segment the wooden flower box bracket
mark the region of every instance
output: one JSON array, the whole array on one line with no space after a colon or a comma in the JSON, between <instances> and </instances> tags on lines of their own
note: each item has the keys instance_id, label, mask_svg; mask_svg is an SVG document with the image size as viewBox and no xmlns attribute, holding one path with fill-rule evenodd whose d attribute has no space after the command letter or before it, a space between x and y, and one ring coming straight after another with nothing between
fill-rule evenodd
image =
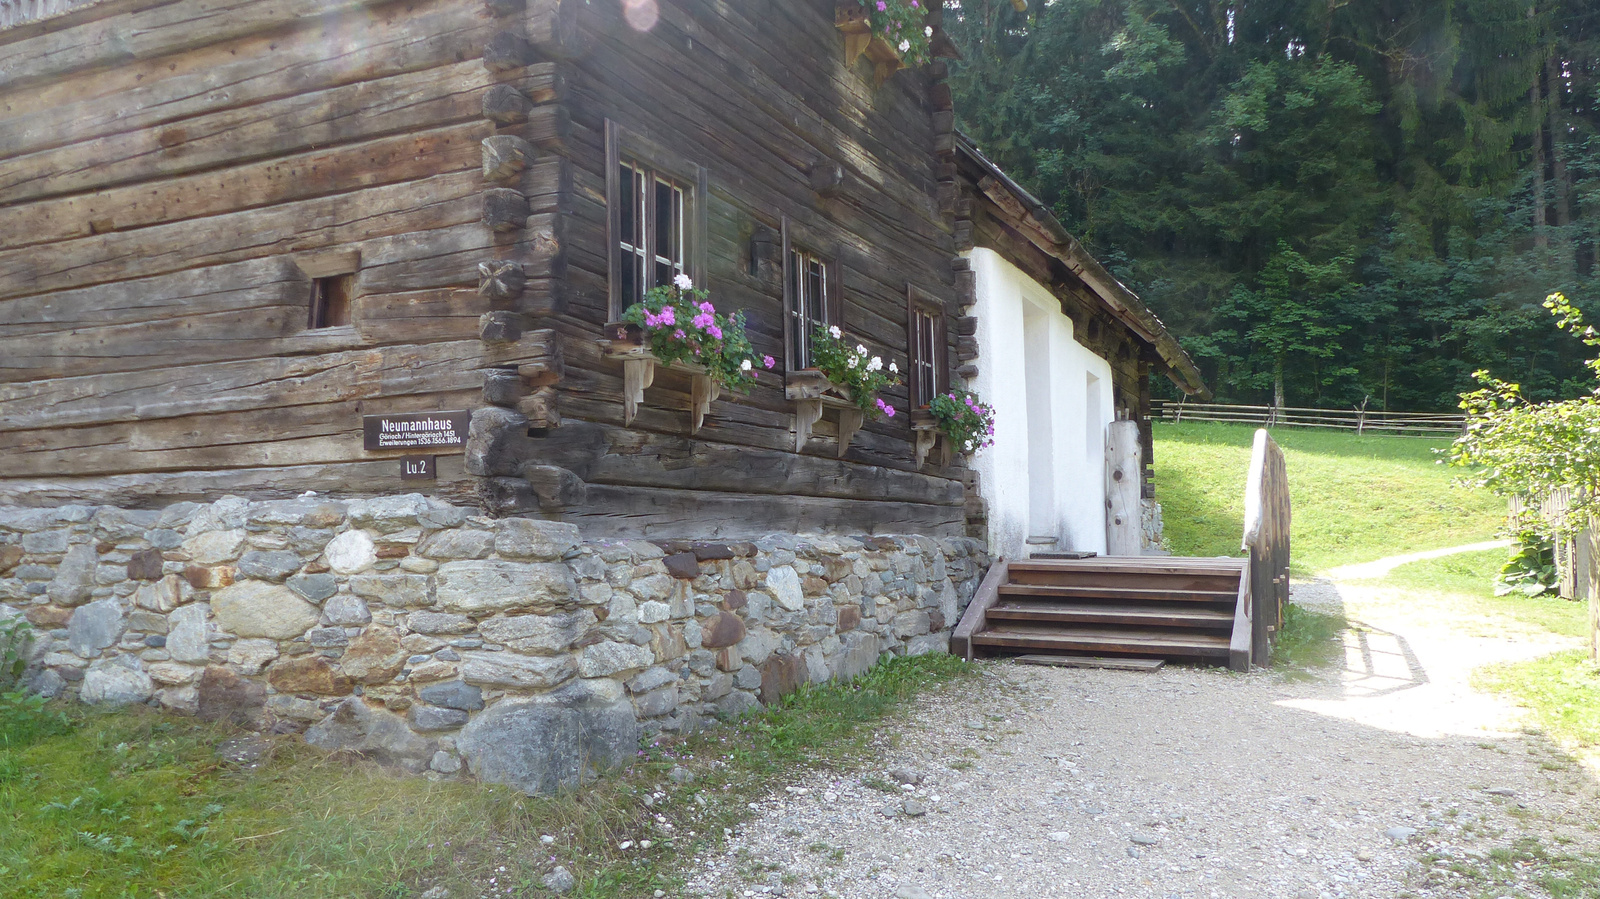
<instances>
[{"instance_id":1,"label":"wooden flower box bracket","mask_svg":"<svg viewBox=\"0 0 1600 899\"><path fill-rule=\"evenodd\" d=\"M875 86L881 86L890 76L907 67L896 48L873 29L864 7L852 0L841 0L836 7L836 27L845 38L845 65L852 65L864 54L873 63Z\"/></svg>"},{"instance_id":2,"label":"wooden flower box bracket","mask_svg":"<svg viewBox=\"0 0 1600 899\"><path fill-rule=\"evenodd\" d=\"M925 408L910 411L909 417L915 440L915 459L917 468L922 469L928 455L937 444L940 449L940 464L947 467L951 464L952 454L951 440L939 428L930 411Z\"/></svg>"},{"instance_id":3,"label":"wooden flower box bracket","mask_svg":"<svg viewBox=\"0 0 1600 899\"><path fill-rule=\"evenodd\" d=\"M614 323L606 325L607 338L599 341L606 358L621 360L624 375L623 396L625 426L631 425L643 400L644 391L653 384L656 368L662 364L643 343L642 335L636 326L626 323ZM709 376L704 367L686 363L677 362L666 365L668 369L689 374L691 378L692 434L700 431L711 404L720 397L720 387Z\"/></svg>"},{"instance_id":4,"label":"wooden flower box bracket","mask_svg":"<svg viewBox=\"0 0 1600 899\"><path fill-rule=\"evenodd\" d=\"M813 425L822 418L824 408L838 409L839 433L837 456L843 459L854 436L864 423L864 413L851 399L848 389L833 384L818 370L807 369L786 374L785 396L796 403L795 424L796 452L802 452L811 437Z\"/></svg>"}]
</instances>

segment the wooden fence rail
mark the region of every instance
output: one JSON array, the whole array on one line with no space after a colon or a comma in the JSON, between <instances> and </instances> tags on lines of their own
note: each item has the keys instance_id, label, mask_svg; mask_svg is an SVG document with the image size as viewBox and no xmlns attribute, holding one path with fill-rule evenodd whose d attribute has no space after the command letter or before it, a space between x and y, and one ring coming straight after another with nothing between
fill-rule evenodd
<instances>
[{"instance_id":1,"label":"wooden fence rail","mask_svg":"<svg viewBox=\"0 0 1600 899\"><path fill-rule=\"evenodd\" d=\"M1166 421L1203 421L1249 423L1267 427L1284 426L1338 429L1399 436L1454 437L1463 431L1466 419L1462 414L1387 412L1357 408L1347 410L1245 405L1156 401L1152 403L1154 416Z\"/></svg>"}]
</instances>

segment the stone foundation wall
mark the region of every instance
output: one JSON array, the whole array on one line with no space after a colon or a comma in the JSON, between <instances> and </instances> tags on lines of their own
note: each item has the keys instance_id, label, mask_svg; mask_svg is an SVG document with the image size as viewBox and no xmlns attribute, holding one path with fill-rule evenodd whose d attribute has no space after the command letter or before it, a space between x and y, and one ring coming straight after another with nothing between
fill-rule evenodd
<instances>
[{"instance_id":1,"label":"stone foundation wall","mask_svg":"<svg viewBox=\"0 0 1600 899\"><path fill-rule=\"evenodd\" d=\"M744 543L584 541L574 525L519 518L495 520L418 495L349 501L317 498L252 503L232 496L207 505L181 503L154 512L83 506L42 509L0 508L0 617L23 614L36 630L27 683L38 692L106 705L145 703L264 729L302 732L316 746L359 751L415 771L462 772L536 791L578 784L592 769L629 757L643 735L696 728L717 716L738 715L807 683L858 676L886 654L941 652L989 562L979 543L968 538L771 536Z\"/></svg>"},{"instance_id":2,"label":"stone foundation wall","mask_svg":"<svg viewBox=\"0 0 1600 899\"><path fill-rule=\"evenodd\" d=\"M1141 548L1146 551L1165 552L1163 533L1164 524L1162 506L1153 499L1142 499L1141 504Z\"/></svg>"}]
</instances>

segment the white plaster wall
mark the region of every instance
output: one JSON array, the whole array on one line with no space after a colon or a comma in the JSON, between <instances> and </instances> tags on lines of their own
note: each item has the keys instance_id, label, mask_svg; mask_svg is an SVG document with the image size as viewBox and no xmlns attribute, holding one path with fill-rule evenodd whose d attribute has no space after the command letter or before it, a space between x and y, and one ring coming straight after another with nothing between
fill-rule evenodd
<instances>
[{"instance_id":1,"label":"white plaster wall","mask_svg":"<svg viewBox=\"0 0 1600 899\"><path fill-rule=\"evenodd\" d=\"M976 278L978 375L972 387L995 408L995 445L977 453L973 461L988 508L989 553L1015 560L1039 550L1085 550L1105 553L1104 482L1104 434L1114 415L1110 364L1073 340L1073 322L1060 312L1059 302L1044 288L992 250L977 248L969 252ZM1056 537L1055 545L1027 545L1028 537ZM1029 402L1029 371L1048 376L1034 382L1034 403Z\"/></svg>"}]
</instances>

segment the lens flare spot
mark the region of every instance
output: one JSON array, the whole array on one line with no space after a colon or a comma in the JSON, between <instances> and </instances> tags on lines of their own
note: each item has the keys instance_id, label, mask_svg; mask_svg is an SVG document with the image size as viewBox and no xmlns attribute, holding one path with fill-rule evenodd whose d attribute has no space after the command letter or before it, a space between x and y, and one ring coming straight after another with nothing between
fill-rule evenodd
<instances>
[{"instance_id":1,"label":"lens flare spot","mask_svg":"<svg viewBox=\"0 0 1600 899\"><path fill-rule=\"evenodd\" d=\"M637 31L646 32L652 30L659 19L659 10L657 0L624 0L624 17L628 24Z\"/></svg>"}]
</instances>

